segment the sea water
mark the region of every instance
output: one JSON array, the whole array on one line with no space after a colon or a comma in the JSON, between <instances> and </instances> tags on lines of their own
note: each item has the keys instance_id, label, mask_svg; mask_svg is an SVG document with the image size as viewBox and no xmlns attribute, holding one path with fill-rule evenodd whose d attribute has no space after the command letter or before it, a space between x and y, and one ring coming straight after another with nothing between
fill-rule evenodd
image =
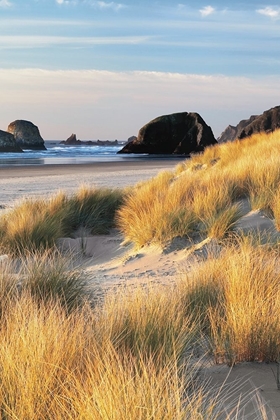
<instances>
[{"instance_id":1,"label":"sea water","mask_svg":"<svg viewBox=\"0 0 280 420\"><path fill-rule=\"evenodd\" d=\"M120 141L116 144L108 145L104 146L100 145L84 145L72 146L60 144L60 141L50 140L45 142L46 150L24 150L23 153L0 153L0 167L7 166L39 165L58 164L75 164L99 162L118 162L130 160L147 160L160 159L164 160L172 158L180 159L180 155L152 155L120 154L116 153L121 150L125 143L125 141ZM181 156L181 158L186 158L186 156Z\"/></svg>"},{"instance_id":2,"label":"sea water","mask_svg":"<svg viewBox=\"0 0 280 420\"><path fill-rule=\"evenodd\" d=\"M50 140L52 141L45 141L45 146L47 150L30 150L26 149L21 153L0 153L0 166L31 165L62 164L71 164L86 163L106 161L118 161L122 159L121 155L116 154L123 146L125 142L119 142L118 144L102 146L87 145L71 146L60 144L60 141Z\"/></svg>"}]
</instances>

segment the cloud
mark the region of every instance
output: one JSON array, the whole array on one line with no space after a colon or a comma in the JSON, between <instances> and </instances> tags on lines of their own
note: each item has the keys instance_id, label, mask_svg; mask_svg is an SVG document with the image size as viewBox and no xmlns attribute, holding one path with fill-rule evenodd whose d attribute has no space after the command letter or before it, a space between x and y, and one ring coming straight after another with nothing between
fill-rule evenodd
<instances>
[{"instance_id":1,"label":"cloud","mask_svg":"<svg viewBox=\"0 0 280 420\"><path fill-rule=\"evenodd\" d=\"M280 9L279 7L275 8L271 7L267 6L269 7L264 7L266 8L256 10L256 12L265 16L272 18L279 18L280 16Z\"/></svg>"},{"instance_id":2,"label":"cloud","mask_svg":"<svg viewBox=\"0 0 280 420\"><path fill-rule=\"evenodd\" d=\"M113 10L116 12L118 12L120 10L125 8L126 7L124 4L120 3L116 3L113 1L110 2L93 0L84 0L83 3L88 4L93 7L97 7L98 9L105 10Z\"/></svg>"},{"instance_id":3,"label":"cloud","mask_svg":"<svg viewBox=\"0 0 280 420\"><path fill-rule=\"evenodd\" d=\"M0 0L0 8L7 8L12 6L12 3L8 0Z\"/></svg>"},{"instance_id":4,"label":"cloud","mask_svg":"<svg viewBox=\"0 0 280 420\"><path fill-rule=\"evenodd\" d=\"M199 10L200 14L204 17L208 16L214 13L215 12L215 8L213 8L213 7L209 5L210 6L205 6L204 8Z\"/></svg>"},{"instance_id":5,"label":"cloud","mask_svg":"<svg viewBox=\"0 0 280 420\"><path fill-rule=\"evenodd\" d=\"M71 4L76 5L77 3L77 1L75 0L56 0L56 3L60 5L67 5Z\"/></svg>"},{"instance_id":6,"label":"cloud","mask_svg":"<svg viewBox=\"0 0 280 420\"><path fill-rule=\"evenodd\" d=\"M19 48L23 49L32 48L43 48L52 46L67 45L76 47L78 46L101 45L128 45L145 44L151 39L147 36L139 36L101 37L70 37L42 36L2 36L0 49Z\"/></svg>"},{"instance_id":7,"label":"cloud","mask_svg":"<svg viewBox=\"0 0 280 420\"><path fill-rule=\"evenodd\" d=\"M115 11L117 11L125 7L125 5L119 3L111 2L110 2L99 1L95 2L100 9L111 9Z\"/></svg>"},{"instance_id":8,"label":"cloud","mask_svg":"<svg viewBox=\"0 0 280 420\"><path fill-rule=\"evenodd\" d=\"M25 119L33 121L39 126L44 139L63 139L68 137L70 132L76 132L80 139L125 139L137 133L140 127L150 120L160 115L181 111L198 112L218 137L228 124L234 125L253 114L258 114L278 104L279 100L278 90L274 88L280 83L280 76L259 78L229 77L221 75L205 75L153 72L142 71L120 72L89 70L0 69L0 105L1 109L0 128L5 129L10 122L16 119Z\"/></svg>"}]
</instances>

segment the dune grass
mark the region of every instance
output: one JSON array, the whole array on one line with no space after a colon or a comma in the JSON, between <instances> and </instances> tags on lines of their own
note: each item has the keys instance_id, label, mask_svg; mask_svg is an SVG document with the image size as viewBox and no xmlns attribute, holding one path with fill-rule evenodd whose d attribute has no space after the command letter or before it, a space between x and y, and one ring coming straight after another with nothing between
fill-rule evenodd
<instances>
[{"instance_id":1,"label":"dune grass","mask_svg":"<svg viewBox=\"0 0 280 420\"><path fill-rule=\"evenodd\" d=\"M120 190L102 189L97 189L85 186L82 186L73 196L67 196L65 193L61 192L49 198L43 198L34 200L26 199L16 204L11 210L1 217L0 222L0 246L1 252L17 255L27 252L45 251L54 247L58 238L65 236L70 236L79 228L83 228L92 234L108 233L110 229L114 226L114 219L116 210L121 205L124 193Z\"/></svg>"},{"instance_id":2,"label":"dune grass","mask_svg":"<svg viewBox=\"0 0 280 420\"><path fill-rule=\"evenodd\" d=\"M241 361L278 361L280 349L280 280L278 254L279 250L278 245L275 249L268 245L258 244L256 238L244 236L225 246L218 257L209 259L184 276L186 303L191 305L191 311L195 316L199 315L202 321L201 328L206 331L212 344L213 352L217 360L223 360L231 365Z\"/></svg>"},{"instance_id":3,"label":"dune grass","mask_svg":"<svg viewBox=\"0 0 280 420\"><path fill-rule=\"evenodd\" d=\"M192 156L190 160L178 165L173 175L164 176L161 174L136 188L125 198L124 203L117 212L118 226L128 240L133 242L139 247L149 243L157 243L164 245L176 237L199 235L206 237L221 239L227 236L236 221L240 216L240 200L247 198L250 202L252 209L268 210L268 214L273 216L272 206L276 207L274 196L278 190L280 179L279 161L280 129L270 134L258 134L247 139L213 146L206 149L204 153Z\"/></svg>"},{"instance_id":4,"label":"dune grass","mask_svg":"<svg viewBox=\"0 0 280 420\"><path fill-rule=\"evenodd\" d=\"M191 358L194 343L198 336L197 321L186 314L186 302L179 289L161 288L157 286L146 289L121 290L107 297L102 305L92 308L87 302L69 313L56 294L52 299L41 298L39 305L37 296L24 286L12 299L8 292L0 324L1 341L0 352L0 403L1 417L6 419L33 420L55 419L116 420L137 419L172 420L219 419L222 410L225 419L231 419L233 414L227 415L224 409L229 394L222 395L197 381L198 368ZM242 407L242 403L236 401L233 411L236 419Z\"/></svg>"}]
</instances>

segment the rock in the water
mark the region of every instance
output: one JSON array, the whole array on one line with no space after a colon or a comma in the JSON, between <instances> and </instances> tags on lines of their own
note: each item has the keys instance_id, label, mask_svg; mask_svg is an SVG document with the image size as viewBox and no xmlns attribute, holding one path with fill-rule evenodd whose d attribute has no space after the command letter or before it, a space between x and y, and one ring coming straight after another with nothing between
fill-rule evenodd
<instances>
[{"instance_id":1,"label":"rock in the water","mask_svg":"<svg viewBox=\"0 0 280 420\"><path fill-rule=\"evenodd\" d=\"M9 133L5 131L0 130L0 152L22 152L22 149L17 145L13 134Z\"/></svg>"},{"instance_id":2,"label":"rock in the water","mask_svg":"<svg viewBox=\"0 0 280 420\"><path fill-rule=\"evenodd\" d=\"M188 155L192 153L203 151L206 147L217 143L214 137L211 127L208 126L198 113L194 113L182 112L158 117L148 123L140 129L136 140L133 140L124 146L118 153L159 154L169 154Z\"/></svg>"},{"instance_id":3,"label":"rock in the water","mask_svg":"<svg viewBox=\"0 0 280 420\"><path fill-rule=\"evenodd\" d=\"M103 141L99 140L95 141L88 140L90 141L85 141L77 140L76 135L77 134L73 134L65 141L61 141L60 144L62 144L70 146L80 146L78 145L85 146L114 146L118 145L118 140L111 141L107 140Z\"/></svg>"},{"instance_id":4,"label":"rock in the water","mask_svg":"<svg viewBox=\"0 0 280 420\"><path fill-rule=\"evenodd\" d=\"M40 134L38 127L29 121L21 120L17 120L9 124L7 131L12 134L13 134L16 142L20 147L24 149L39 150L46 150L43 139Z\"/></svg>"},{"instance_id":5,"label":"rock in the water","mask_svg":"<svg viewBox=\"0 0 280 420\"><path fill-rule=\"evenodd\" d=\"M82 144L81 140L77 140L76 134L74 134L72 133L70 137L65 141L61 141L60 144L71 145L80 145Z\"/></svg>"},{"instance_id":6,"label":"rock in the water","mask_svg":"<svg viewBox=\"0 0 280 420\"><path fill-rule=\"evenodd\" d=\"M280 106L277 106L266 111L260 115L252 115L249 119L240 121L237 126L228 126L218 139L217 139L219 143L230 141L237 139L242 139L246 137L250 136L256 133L264 132L268 133L280 128Z\"/></svg>"}]
</instances>

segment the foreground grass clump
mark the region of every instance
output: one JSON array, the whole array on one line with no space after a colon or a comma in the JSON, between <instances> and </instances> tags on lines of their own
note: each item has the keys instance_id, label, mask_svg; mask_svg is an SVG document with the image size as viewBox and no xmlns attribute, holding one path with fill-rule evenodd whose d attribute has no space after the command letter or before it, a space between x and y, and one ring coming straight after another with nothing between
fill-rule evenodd
<instances>
[{"instance_id":1,"label":"foreground grass clump","mask_svg":"<svg viewBox=\"0 0 280 420\"><path fill-rule=\"evenodd\" d=\"M44 254L38 252L30 255L21 261L20 276L21 278L20 289L31 296L34 301L48 303L46 302L58 301L63 308L68 312L72 311L83 306L84 303L90 299L91 295L87 281L86 275L80 270L76 269L71 266L71 259L69 262L69 257L63 257L58 253L45 252Z\"/></svg>"},{"instance_id":2,"label":"foreground grass clump","mask_svg":"<svg viewBox=\"0 0 280 420\"><path fill-rule=\"evenodd\" d=\"M153 292L138 291L136 295L130 294L125 310L116 298L108 299L102 308L93 309L87 304L69 313L54 293L52 299L46 299L43 295L38 306L38 296L31 292L30 288L24 286L12 297L7 293L5 308L0 321L1 344L0 351L0 399L1 415L6 419L90 419L111 420L128 419L185 419L188 412L190 416L209 410L201 402L204 390L199 388L194 396L194 387L195 367L186 365L179 367L178 359L182 351L183 328L185 343L190 335L193 341L193 326L182 320L176 322L182 315L174 314L174 304L168 316L171 329L171 319L175 316L174 327L165 335L163 329L163 318L160 310L166 307L167 295L155 306L156 298L152 299L150 311L145 313L147 298L152 297ZM135 316L141 310L141 328L137 325ZM117 327L108 317L109 313L114 314L114 320L118 320ZM187 400L193 405L186 406ZM199 394L201 400L195 401Z\"/></svg>"},{"instance_id":3,"label":"foreground grass clump","mask_svg":"<svg viewBox=\"0 0 280 420\"><path fill-rule=\"evenodd\" d=\"M280 291L279 248L274 249L270 246L257 244L255 239L246 237L225 247L219 256L213 259L209 259L185 276L184 285L186 300L191 306L193 315L199 313L202 321L201 327L210 338L216 359L225 361L231 364L242 361L277 361L279 356L280 348L279 338L280 334Z\"/></svg>"},{"instance_id":4,"label":"foreground grass clump","mask_svg":"<svg viewBox=\"0 0 280 420\"><path fill-rule=\"evenodd\" d=\"M58 302L65 311L69 313L81 307L91 299L91 294L94 290L93 286L91 292L87 283L87 277L82 271L74 268L70 258L61 256L58 252L54 253L47 252L43 253L26 253L26 256L20 260L13 261L7 260L0 263L0 317L5 312L5 308L17 300L25 293L40 305L49 302Z\"/></svg>"},{"instance_id":5,"label":"foreground grass clump","mask_svg":"<svg viewBox=\"0 0 280 420\"><path fill-rule=\"evenodd\" d=\"M250 203L252 209L263 209L278 219L277 202L275 197L279 189L280 177L279 160L280 130L267 134L262 133L255 135L250 138L218 145L207 148L205 152L194 156L183 164L178 165L173 175L163 173L152 179L135 187L125 199L124 203L117 212L118 225L128 241L132 241L138 247L155 242L163 246L177 236L181 237L186 236L191 238L199 236L203 239L207 237L221 239L227 236L236 221L242 214L242 200L247 199Z\"/></svg>"},{"instance_id":6,"label":"foreground grass clump","mask_svg":"<svg viewBox=\"0 0 280 420\"><path fill-rule=\"evenodd\" d=\"M56 269L51 265L55 260L40 262L33 256L36 265L19 267L8 264L2 264L1 295L2 313L0 319L1 344L0 349L0 408L2 418L24 420L29 419L38 420L51 419L120 420L135 419L174 420L219 419L222 411L223 419L242 418L243 405L252 397L247 396L244 401L227 401L232 397L227 393L210 390L198 380L198 367L192 358L193 350L200 336L201 319L194 315L191 306L192 298L187 301L181 287L152 286L133 289L124 288L107 295L103 301L93 307L83 294L78 306L65 304L65 292L46 277L49 267L51 276ZM57 268L64 282L72 289L71 272ZM265 418L265 408L260 405L256 409L259 418ZM63 264L57 260L58 268ZM47 285L41 289L45 280ZM259 414L263 408L264 416ZM69 275L70 283L66 282Z\"/></svg>"},{"instance_id":7,"label":"foreground grass clump","mask_svg":"<svg viewBox=\"0 0 280 420\"><path fill-rule=\"evenodd\" d=\"M71 235L76 229L81 228L85 229L93 234L107 233L114 225L114 219L116 211L122 203L123 194L120 190L100 189L91 188L83 186L74 195L69 197L65 193L60 193L48 199L24 200L20 202L0 219L0 242L1 252L19 255L27 251L32 252L39 251L43 251L54 247L58 238Z\"/></svg>"}]
</instances>

